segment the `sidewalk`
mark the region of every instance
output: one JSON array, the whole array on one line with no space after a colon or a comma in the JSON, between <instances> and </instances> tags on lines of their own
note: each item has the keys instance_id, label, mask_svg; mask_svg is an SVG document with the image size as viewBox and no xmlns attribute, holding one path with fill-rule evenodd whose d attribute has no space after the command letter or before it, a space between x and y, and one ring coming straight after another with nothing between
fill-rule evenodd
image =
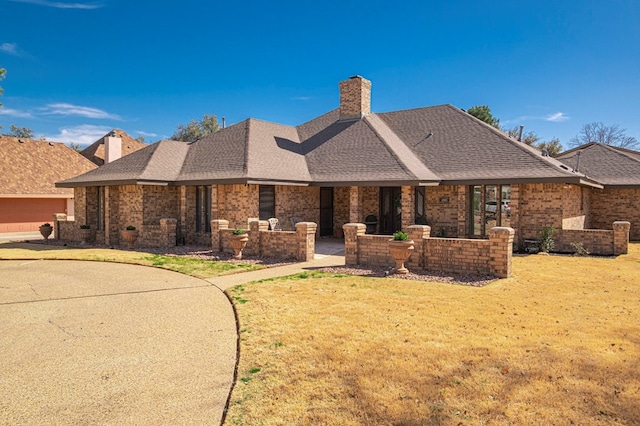
<instances>
[{"instance_id":1,"label":"sidewalk","mask_svg":"<svg viewBox=\"0 0 640 426\"><path fill-rule=\"evenodd\" d=\"M312 261L297 263L278 267L268 268L218 277L210 278L206 280L224 291L232 287L249 282L289 275L310 271L318 268L334 266L344 266L345 262L344 255L336 255L338 254L328 255L316 254Z\"/></svg>"}]
</instances>

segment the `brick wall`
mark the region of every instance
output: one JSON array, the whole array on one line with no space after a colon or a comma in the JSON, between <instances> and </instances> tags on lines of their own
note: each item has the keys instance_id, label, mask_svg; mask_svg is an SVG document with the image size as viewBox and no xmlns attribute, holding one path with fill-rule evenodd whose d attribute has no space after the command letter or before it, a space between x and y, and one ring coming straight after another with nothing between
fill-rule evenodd
<instances>
[{"instance_id":1,"label":"brick wall","mask_svg":"<svg viewBox=\"0 0 640 426\"><path fill-rule=\"evenodd\" d=\"M256 221L249 223L250 228L247 233L249 238L246 247L243 251L243 255L254 255L284 259L295 259L299 261L308 261L313 259L315 250L315 237L317 225L311 222L300 222L295 225L296 231L268 231L268 221ZM229 242L235 228L229 228L229 221L221 219L211 220L211 243L213 251L234 253Z\"/></svg>"},{"instance_id":2,"label":"brick wall","mask_svg":"<svg viewBox=\"0 0 640 426\"><path fill-rule=\"evenodd\" d=\"M590 254L599 255L613 255L626 254L628 250L629 234L631 223L623 221L613 222L610 230L600 229L561 229L557 230L552 237L554 241L554 252L574 253L576 250L570 243L582 243L583 247L588 250Z\"/></svg>"},{"instance_id":3,"label":"brick wall","mask_svg":"<svg viewBox=\"0 0 640 426\"><path fill-rule=\"evenodd\" d=\"M595 228L608 228L613 221L629 221L631 225L630 234L631 241L640 241L640 188L612 189L608 188L606 189L591 189L591 210L592 218L591 225Z\"/></svg>"},{"instance_id":4,"label":"brick wall","mask_svg":"<svg viewBox=\"0 0 640 426\"><path fill-rule=\"evenodd\" d=\"M283 230L296 230L290 219L292 217L298 217L305 222L310 222L319 223L319 217L320 187L314 187L282 186L280 185L275 187L276 201L276 216L279 220L279 224Z\"/></svg>"},{"instance_id":5,"label":"brick wall","mask_svg":"<svg viewBox=\"0 0 640 426\"><path fill-rule=\"evenodd\" d=\"M449 272L463 272L505 278L511 276L511 270L514 230L510 228L495 227L489 231L489 239L464 239L430 238L430 226L414 225L409 227L409 234L414 243L415 250L405 265L410 268ZM391 267L395 264L389 253L388 242L392 237L391 235L365 235L366 226L361 223L350 223L344 225L345 241L345 264L350 265L365 264L369 265Z\"/></svg>"},{"instance_id":6,"label":"brick wall","mask_svg":"<svg viewBox=\"0 0 640 426\"><path fill-rule=\"evenodd\" d=\"M179 188L171 186L150 186L143 186L143 224L157 224L163 218L169 217L174 218L179 218Z\"/></svg>"},{"instance_id":7,"label":"brick wall","mask_svg":"<svg viewBox=\"0 0 640 426\"><path fill-rule=\"evenodd\" d=\"M458 186L428 186L425 191L426 201L426 214L428 223L431 228L433 236L457 237L459 234L459 207ZM465 230L461 235L467 234Z\"/></svg>"}]
</instances>

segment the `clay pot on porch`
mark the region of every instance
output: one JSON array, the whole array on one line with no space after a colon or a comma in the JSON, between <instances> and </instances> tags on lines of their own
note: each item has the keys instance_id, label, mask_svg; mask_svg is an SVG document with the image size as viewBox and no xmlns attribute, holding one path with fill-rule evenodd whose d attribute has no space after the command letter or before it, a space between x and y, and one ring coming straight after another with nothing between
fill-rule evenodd
<instances>
[{"instance_id":1,"label":"clay pot on porch","mask_svg":"<svg viewBox=\"0 0 640 426\"><path fill-rule=\"evenodd\" d=\"M230 238L230 244L234 252L234 259L238 260L242 259L242 252L246 245L248 240L248 236L246 233L238 234L233 234Z\"/></svg>"},{"instance_id":2,"label":"clay pot on porch","mask_svg":"<svg viewBox=\"0 0 640 426\"><path fill-rule=\"evenodd\" d=\"M126 230L121 230L121 237L122 239L126 244L129 248L133 248L135 243L138 238L139 234L139 231L135 229L136 228L132 226L128 226Z\"/></svg>"},{"instance_id":3,"label":"clay pot on porch","mask_svg":"<svg viewBox=\"0 0 640 426\"><path fill-rule=\"evenodd\" d=\"M406 274L410 271L403 265L409 258L415 248L413 240L403 240L389 239L389 250L391 257L395 260L396 264L394 270L393 268L393 273L400 274Z\"/></svg>"},{"instance_id":4,"label":"clay pot on porch","mask_svg":"<svg viewBox=\"0 0 640 426\"><path fill-rule=\"evenodd\" d=\"M53 230L52 226L50 224L46 223L39 227L39 231L46 241L49 237L52 234Z\"/></svg>"}]
</instances>

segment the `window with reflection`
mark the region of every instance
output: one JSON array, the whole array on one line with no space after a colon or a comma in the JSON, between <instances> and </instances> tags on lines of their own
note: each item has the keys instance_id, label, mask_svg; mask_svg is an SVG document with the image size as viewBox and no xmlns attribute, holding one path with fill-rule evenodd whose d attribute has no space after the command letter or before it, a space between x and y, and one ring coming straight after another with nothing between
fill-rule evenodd
<instances>
[{"instance_id":1,"label":"window with reflection","mask_svg":"<svg viewBox=\"0 0 640 426\"><path fill-rule=\"evenodd\" d=\"M469 187L470 213L470 226L469 235L476 237L486 237L488 230L497 226L503 226L507 227L511 226L510 189L510 185L477 185Z\"/></svg>"}]
</instances>

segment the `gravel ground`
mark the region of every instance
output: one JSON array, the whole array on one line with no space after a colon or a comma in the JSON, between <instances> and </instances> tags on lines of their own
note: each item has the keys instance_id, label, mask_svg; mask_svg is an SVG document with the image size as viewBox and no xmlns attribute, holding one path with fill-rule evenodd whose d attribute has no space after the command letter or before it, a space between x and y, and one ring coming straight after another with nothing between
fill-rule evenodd
<instances>
[{"instance_id":1,"label":"gravel ground","mask_svg":"<svg viewBox=\"0 0 640 426\"><path fill-rule=\"evenodd\" d=\"M391 269L378 267L330 267L319 269L324 272L372 277L383 277L422 281L445 283L478 287L484 286L496 280L494 277L473 275L469 274L459 274L441 273L433 271L425 272L410 272L407 274L393 274Z\"/></svg>"}]
</instances>

